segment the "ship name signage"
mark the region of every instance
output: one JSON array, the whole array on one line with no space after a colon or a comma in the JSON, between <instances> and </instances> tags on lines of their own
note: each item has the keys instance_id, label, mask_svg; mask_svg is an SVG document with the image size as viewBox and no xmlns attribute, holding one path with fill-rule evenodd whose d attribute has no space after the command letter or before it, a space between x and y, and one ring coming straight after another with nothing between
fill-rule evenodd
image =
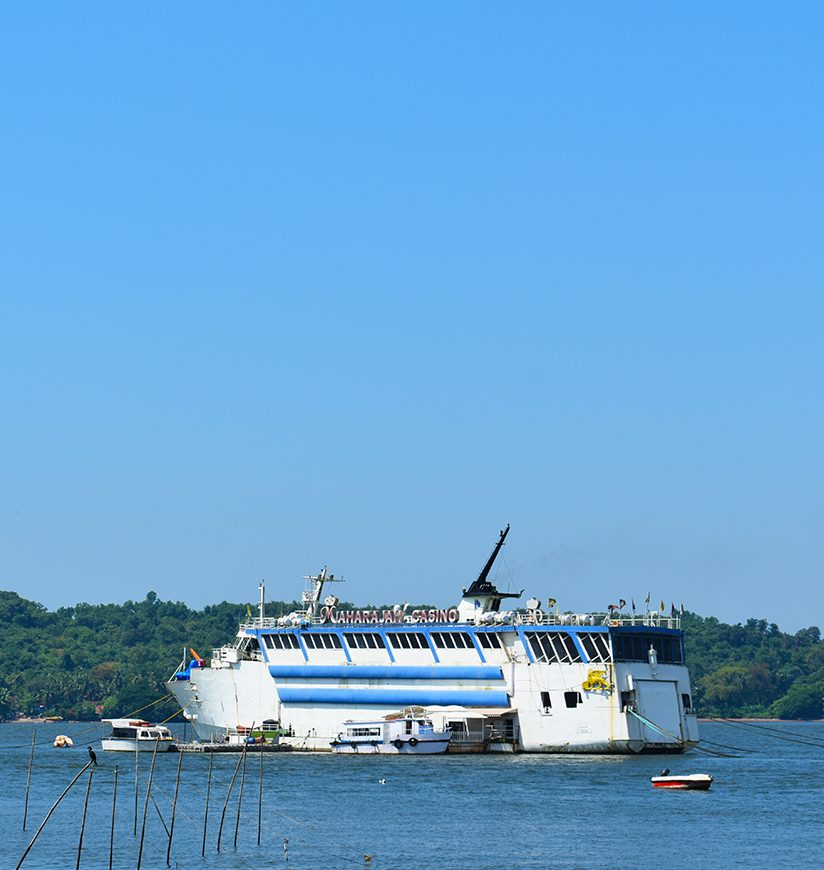
<instances>
[{"instance_id":1,"label":"ship name signage","mask_svg":"<svg viewBox=\"0 0 824 870\"><path fill-rule=\"evenodd\" d=\"M416 623L458 623L459 616L457 608L441 609L417 609L408 614L403 610L338 610L333 606L323 606L320 610L320 618L323 623L344 624L368 624L389 623L393 624Z\"/></svg>"}]
</instances>

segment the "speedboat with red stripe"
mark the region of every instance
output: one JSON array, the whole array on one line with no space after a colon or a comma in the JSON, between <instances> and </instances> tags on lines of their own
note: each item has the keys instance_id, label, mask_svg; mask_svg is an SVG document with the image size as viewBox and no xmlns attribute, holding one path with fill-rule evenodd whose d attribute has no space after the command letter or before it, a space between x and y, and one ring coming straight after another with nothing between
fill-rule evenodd
<instances>
[{"instance_id":1,"label":"speedboat with red stripe","mask_svg":"<svg viewBox=\"0 0 824 870\"><path fill-rule=\"evenodd\" d=\"M660 775L651 778L651 783L653 787L658 788L681 790L701 790L705 791L709 789L713 781L713 776L705 774L670 775L669 769L665 769Z\"/></svg>"}]
</instances>

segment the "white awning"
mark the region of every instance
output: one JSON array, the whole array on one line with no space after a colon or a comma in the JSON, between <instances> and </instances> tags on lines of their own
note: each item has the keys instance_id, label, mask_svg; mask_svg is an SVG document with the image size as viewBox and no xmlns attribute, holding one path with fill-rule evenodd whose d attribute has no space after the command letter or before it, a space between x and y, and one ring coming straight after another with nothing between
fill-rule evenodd
<instances>
[{"instance_id":1,"label":"white awning","mask_svg":"<svg viewBox=\"0 0 824 870\"><path fill-rule=\"evenodd\" d=\"M448 706L430 706L425 708L427 713L452 714L456 716L463 716L469 718L475 718L479 717L490 718L499 718L516 713L518 708L500 708L492 707L488 708L464 707L456 705L450 705Z\"/></svg>"}]
</instances>

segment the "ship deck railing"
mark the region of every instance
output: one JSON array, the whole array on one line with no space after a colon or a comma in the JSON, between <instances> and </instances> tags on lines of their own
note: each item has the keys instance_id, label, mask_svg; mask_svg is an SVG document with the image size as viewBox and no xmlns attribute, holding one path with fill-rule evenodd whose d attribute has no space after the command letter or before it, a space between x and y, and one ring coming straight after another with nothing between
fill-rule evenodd
<instances>
[{"instance_id":1,"label":"ship deck railing","mask_svg":"<svg viewBox=\"0 0 824 870\"><path fill-rule=\"evenodd\" d=\"M680 616L665 615L656 611L642 614L632 614L605 612L583 613L541 613L537 615L531 612L519 615L516 624L523 625L594 626L619 626L658 627L674 629L681 629L681 620Z\"/></svg>"},{"instance_id":2,"label":"ship deck railing","mask_svg":"<svg viewBox=\"0 0 824 870\"><path fill-rule=\"evenodd\" d=\"M489 738L488 734L482 731L453 731L450 739L450 743L458 745L463 744L480 744L486 742Z\"/></svg>"},{"instance_id":3,"label":"ship deck railing","mask_svg":"<svg viewBox=\"0 0 824 870\"><path fill-rule=\"evenodd\" d=\"M500 629L509 626L539 625L562 626L609 626L654 627L674 629L681 629L681 615L671 616L656 611L640 614L634 614L603 612L581 613L568 613L532 611L514 613L508 622L485 622L476 624L478 628ZM319 626L348 629L359 626L367 629L382 625L396 628L403 626L437 625L441 628L445 625L457 629L461 628L466 623L433 623L412 621L411 617L402 622L394 622L332 623L320 617L305 617L296 624L292 622L281 622L279 617L256 617L240 623L240 631L263 629L292 629L300 627Z\"/></svg>"}]
</instances>

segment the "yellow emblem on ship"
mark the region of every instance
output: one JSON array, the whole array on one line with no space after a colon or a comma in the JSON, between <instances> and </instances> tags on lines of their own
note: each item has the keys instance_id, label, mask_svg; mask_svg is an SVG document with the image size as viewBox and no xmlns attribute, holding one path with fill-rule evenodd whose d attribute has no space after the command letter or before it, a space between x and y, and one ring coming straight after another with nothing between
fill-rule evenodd
<instances>
[{"instance_id":1,"label":"yellow emblem on ship","mask_svg":"<svg viewBox=\"0 0 824 870\"><path fill-rule=\"evenodd\" d=\"M612 691L612 685L608 682L606 670L591 669L588 673L586 680L582 684L582 690L589 692L597 692L601 691L609 693Z\"/></svg>"}]
</instances>

